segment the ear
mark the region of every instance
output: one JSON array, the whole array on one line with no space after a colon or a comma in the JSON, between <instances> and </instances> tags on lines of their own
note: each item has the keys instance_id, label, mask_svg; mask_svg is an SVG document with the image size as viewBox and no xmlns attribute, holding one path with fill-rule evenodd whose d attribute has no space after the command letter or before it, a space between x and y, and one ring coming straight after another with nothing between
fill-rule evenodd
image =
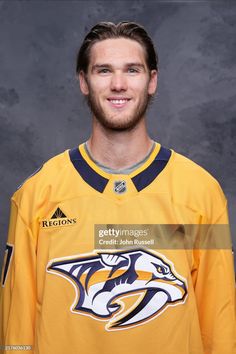
<instances>
[{"instance_id":1,"label":"ear","mask_svg":"<svg viewBox=\"0 0 236 354\"><path fill-rule=\"evenodd\" d=\"M77 73L77 78L79 81L81 91L84 95L88 95L89 93L88 82L87 84L86 74L82 71L80 71L78 75Z\"/></svg>"},{"instance_id":2,"label":"ear","mask_svg":"<svg viewBox=\"0 0 236 354\"><path fill-rule=\"evenodd\" d=\"M149 95L153 95L156 92L158 79L158 74L157 70L151 70L150 76L150 80L148 86L148 91Z\"/></svg>"}]
</instances>

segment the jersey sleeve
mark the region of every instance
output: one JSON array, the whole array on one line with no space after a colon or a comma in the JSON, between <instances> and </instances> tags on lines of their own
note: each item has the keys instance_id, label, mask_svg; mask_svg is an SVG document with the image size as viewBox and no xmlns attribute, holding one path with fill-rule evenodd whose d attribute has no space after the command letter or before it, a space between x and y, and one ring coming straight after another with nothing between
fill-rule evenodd
<instances>
[{"instance_id":1,"label":"jersey sleeve","mask_svg":"<svg viewBox=\"0 0 236 354\"><path fill-rule=\"evenodd\" d=\"M210 235L210 241L205 243L200 241L200 247L194 250L197 261L196 268L194 272L194 280L195 292L202 338L204 349L204 354L236 354L236 328L235 305L235 280L232 247L230 232L228 221L228 216L226 202L224 199L225 206L221 214L208 228Z\"/></svg>"},{"instance_id":2,"label":"jersey sleeve","mask_svg":"<svg viewBox=\"0 0 236 354\"><path fill-rule=\"evenodd\" d=\"M8 354L24 350L28 353L33 353L35 318L36 294L36 246L32 236L31 230L24 219L16 202L12 199L10 220L8 237L2 270L0 302L0 353Z\"/></svg>"}]
</instances>

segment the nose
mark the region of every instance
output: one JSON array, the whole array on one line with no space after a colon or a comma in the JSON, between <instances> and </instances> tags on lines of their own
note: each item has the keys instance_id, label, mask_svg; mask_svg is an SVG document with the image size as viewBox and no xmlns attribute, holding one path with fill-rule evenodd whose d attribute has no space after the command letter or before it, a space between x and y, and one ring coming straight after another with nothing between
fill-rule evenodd
<instances>
[{"instance_id":1,"label":"nose","mask_svg":"<svg viewBox=\"0 0 236 354\"><path fill-rule=\"evenodd\" d=\"M115 72L117 73L113 73L111 80L110 87L112 92L113 91L123 91L127 90L127 82L124 74L120 72Z\"/></svg>"}]
</instances>

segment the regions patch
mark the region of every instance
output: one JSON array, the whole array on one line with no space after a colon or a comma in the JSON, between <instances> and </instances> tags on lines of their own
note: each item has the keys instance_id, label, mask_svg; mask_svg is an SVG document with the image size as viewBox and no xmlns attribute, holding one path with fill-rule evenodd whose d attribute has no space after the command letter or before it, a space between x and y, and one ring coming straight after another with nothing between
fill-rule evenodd
<instances>
[{"instance_id":1,"label":"regions patch","mask_svg":"<svg viewBox=\"0 0 236 354\"><path fill-rule=\"evenodd\" d=\"M98 251L91 254L82 254L76 257L69 257L61 259L52 259L47 266L47 271L63 277L67 280L74 286L76 293L76 297L73 305L65 304L74 313L91 317L96 320L108 322L104 328L108 331L117 330L122 330L144 324L160 315L169 307L183 304L187 297L187 281L175 271L173 263L161 254L140 249L135 250L118 251L110 252Z\"/></svg>"},{"instance_id":2,"label":"regions patch","mask_svg":"<svg viewBox=\"0 0 236 354\"><path fill-rule=\"evenodd\" d=\"M77 222L77 218L68 218L62 210L58 207L53 214L50 219L46 219L41 221L41 227L46 228L56 227L71 226L76 224Z\"/></svg>"}]
</instances>

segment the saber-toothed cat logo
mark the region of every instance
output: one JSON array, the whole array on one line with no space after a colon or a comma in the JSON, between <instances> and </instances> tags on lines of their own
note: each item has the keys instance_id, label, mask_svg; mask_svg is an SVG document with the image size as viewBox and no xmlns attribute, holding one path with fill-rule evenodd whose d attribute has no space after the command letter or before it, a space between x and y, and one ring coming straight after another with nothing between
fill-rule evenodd
<instances>
[{"instance_id":1,"label":"saber-toothed cat logo","mask_svg":"<svg viewBox=\"0 0 236 354\"><path fill-rule=\"evenodd\" d=\"M71 258L55 259L50 261L47 267L48 272L57 274L63 276L72 283L76 291L76 297L75 301L71 307L72 312L89 316L97 320L108 321L105 327L107 331L125 329L143 324L148 321L152 320L169 307L184 303L187 296L187 282L184 278L177 274L172 263L164 256L158 253L145 250L124 250L126 251L104 252L95 252L91 254L84 254Z\"/></svg>"}]
</instances>

